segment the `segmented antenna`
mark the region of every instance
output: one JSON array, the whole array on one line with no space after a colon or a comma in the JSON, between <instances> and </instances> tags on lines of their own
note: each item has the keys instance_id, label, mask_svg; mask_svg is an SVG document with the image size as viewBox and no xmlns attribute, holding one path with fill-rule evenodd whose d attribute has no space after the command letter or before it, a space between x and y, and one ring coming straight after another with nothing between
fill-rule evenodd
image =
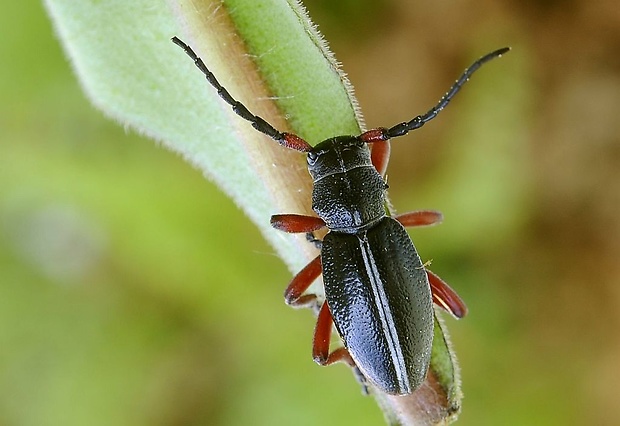
<instances>
[{"instance_id":1,"label":"segmented antenna","mask_svg":"<svg viewBox=\"0 0 620 426\"><path fill-rule=\"evenodd\" d=\"M398 124L384 131L384 136L388 139L405 135L410 131L420 128L427 122L434 118L447 106L450 101L459 91L468 80L474 72L478 70L483 64L491 60L499 57L509 51L510 47L505 47L492 52L475 61L472 65L465 70L459 78L444 96L440 100L435 106L423 115L419 115L409 121Z\"/></svg>"},{"instance_id":2,"label":"segmented antenna","mask_svg":"<svg viewBox=\"0 0 620 426\"><path fill-rule=\"evenodd\" d=\"M191 58L196 66L204 75L209 84L215 88L218 94L225 102L229 104L237 115L246 120L258 131L270 137L276 141L281 145L288 148L303 152L309 152L312 148L308 143L301 138L293 134L285 132L281 132L276 129L261 117L253 114L240 102L233 98L229 92L222 86L214 75L207 67L201 58L195 53L191 47L175 36L170 40L183 49L187 55Z\"/></svg>"}]
</instances>

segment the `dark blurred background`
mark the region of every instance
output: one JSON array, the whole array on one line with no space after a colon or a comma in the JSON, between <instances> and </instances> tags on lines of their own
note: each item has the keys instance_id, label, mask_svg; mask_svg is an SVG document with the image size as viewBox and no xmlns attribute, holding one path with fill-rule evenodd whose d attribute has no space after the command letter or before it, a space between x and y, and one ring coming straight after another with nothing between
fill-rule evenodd
<instances>
[{"instance_id":1,"label":"dark blurred background","mask_svg":"<svg viewBox=\"0 0 620 426\"><path fill-rule=\"evenodd\" d=\"M167 425L382 424L381 414L371 399L362 396L347 367L317 368L309 357L314 319L308 311L293 311L283 304L282 292L291 275L235 205L181 159L109 121L88 104L69 68L41 5L34 2L9 2L3 6L0 84L0 425ZM620 380L620 40L620 8L615 0L414 2L402 0L307 0L305 4L352 81L368 127L388 126L427 111L473 58L508 44L514 51L484 68L440 117L411 136L395 141L388 175L392 202L399 211L436 207L446 215L442 226L412 231L420 253L468 302L471 315L459 322L447 320L461 364L465 397L461 425L620 425L617 384Z\"/></svg>"}]
</instances>

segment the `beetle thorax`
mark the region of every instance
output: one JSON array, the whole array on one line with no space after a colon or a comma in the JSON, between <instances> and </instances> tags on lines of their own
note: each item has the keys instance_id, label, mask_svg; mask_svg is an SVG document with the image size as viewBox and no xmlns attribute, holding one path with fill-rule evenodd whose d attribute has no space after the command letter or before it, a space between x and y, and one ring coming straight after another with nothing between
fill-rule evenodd
<instances>
[{"instance_id":1,"label":"beetle thorax","mask_svg":"<svg viewBox=\"0 0 620 426\"><path fill-rule=\"evenodd\" d=\"M345 233L355 233L371 227L379 220L385 216L385 202L384 193L386 186L382 178L371 163L370 152L366 144L357 137L349 136L340 136L325 140L316 146L308 155L308 169L314 181L313 198L312 208L325 222L330 230Z\"/></svg>"}]
</instances>

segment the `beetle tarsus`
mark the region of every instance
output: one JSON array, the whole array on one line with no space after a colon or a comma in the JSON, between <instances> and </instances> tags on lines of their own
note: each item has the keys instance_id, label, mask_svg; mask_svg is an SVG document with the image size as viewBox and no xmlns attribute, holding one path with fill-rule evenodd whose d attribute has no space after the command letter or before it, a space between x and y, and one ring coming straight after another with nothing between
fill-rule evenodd
<instances>
[{"instance_id":1,"label":"beetle tarsus","mask_svg":"<svg viewBox=\"0 0 620 426\"><path fill-rule=\"evenodd\" d=\"M322 247L322 240L316 237L313 232L309 232L304 235L306 235L306 239L309 243L313 244L316 248L320 250Z\"/></svg>"},{"instance_id":2,"label":"beetle tarsus","mask_svg":"<svg viewBox=\"0 0 620 426\"><path fill-rule=\"evenodd\" d=\"M353 372L357 382L358 382L361 388L361 390L362 394L366 396L370 394L368 381L361 371L357 366L356 364L353 368Z\"/></svg>"}]
</instances>

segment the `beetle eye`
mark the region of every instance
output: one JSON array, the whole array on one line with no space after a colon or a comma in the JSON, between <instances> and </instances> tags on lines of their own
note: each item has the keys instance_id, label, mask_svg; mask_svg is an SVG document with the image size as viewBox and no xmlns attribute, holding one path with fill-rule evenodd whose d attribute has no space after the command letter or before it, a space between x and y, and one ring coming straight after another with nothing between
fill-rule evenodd
<instances>
[{"instance_id":1,"label":"beetle eye","mask_svg":"<svg viewBox=\"0 0 620 426\"><path fill-rule=\"evenodd\" d=\"M307 163L311 165L315 163L317 158L318 158L318 154L314 151L310 151L307 155Z\"/></svg>"}]
</instances>

